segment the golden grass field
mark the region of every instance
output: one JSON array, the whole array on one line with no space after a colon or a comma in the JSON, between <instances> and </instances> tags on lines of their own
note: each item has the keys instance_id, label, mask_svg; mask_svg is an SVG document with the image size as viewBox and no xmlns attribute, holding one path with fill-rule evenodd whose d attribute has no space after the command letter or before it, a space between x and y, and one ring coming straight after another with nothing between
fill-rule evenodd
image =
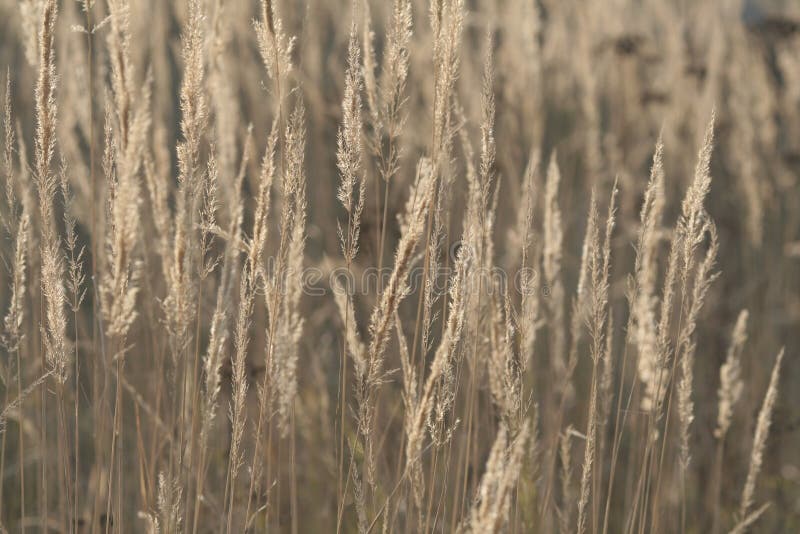
<instances>
[{"instance_id":1,"label":"golden grass field","mask_svg":"<svg viewBox=\"0 0 800 534\"><path fill-rule=\"evenodd\" d=\"M0 0L0 139L0 532L121 533L443 533L787 533L800 531L800 230L800 4L786 0Z\"/></svg>"}]
</instances>

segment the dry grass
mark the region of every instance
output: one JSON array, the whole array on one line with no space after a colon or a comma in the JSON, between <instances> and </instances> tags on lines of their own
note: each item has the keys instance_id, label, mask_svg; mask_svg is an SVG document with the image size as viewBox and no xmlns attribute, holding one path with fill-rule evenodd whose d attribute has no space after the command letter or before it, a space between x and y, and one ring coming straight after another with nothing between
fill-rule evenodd
<instances>
[{"instance_id":1,"label":"dry grass","mask_svg":"<svg viewBox=\"0 0 800 534\"><path fill-rule=\"evenodd\" d=\"M734 3L409 0L376 1L222 0L0 0L0 65L8 74L3 88L0 313L0 532L518 532L547 533L788 532L800 529L800 437L793 412L800 332L800 11L780 0L741 10Z\"/></svg>"}]
</instances>

